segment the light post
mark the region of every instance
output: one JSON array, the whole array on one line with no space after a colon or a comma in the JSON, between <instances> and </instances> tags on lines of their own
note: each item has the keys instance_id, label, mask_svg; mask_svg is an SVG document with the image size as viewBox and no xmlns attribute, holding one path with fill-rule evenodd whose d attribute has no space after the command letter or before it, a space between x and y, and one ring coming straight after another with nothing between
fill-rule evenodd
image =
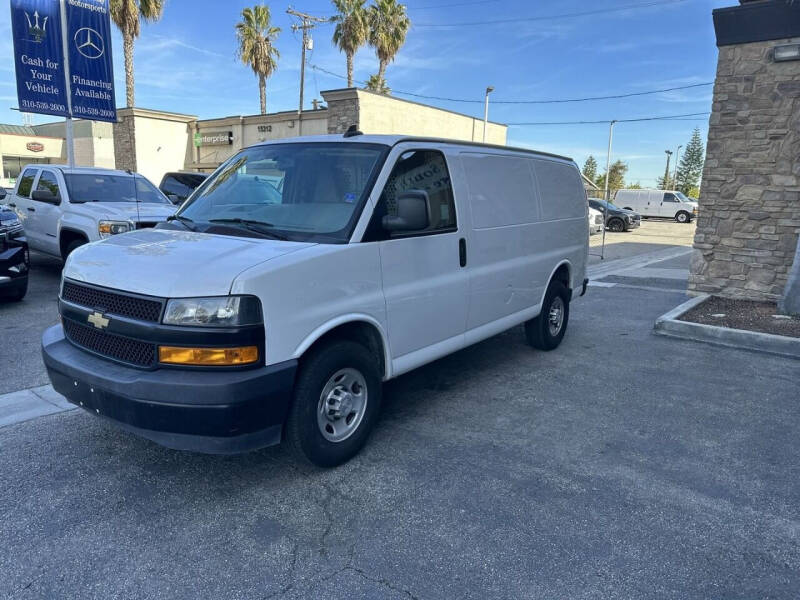
<instances>
[{"instance_id":1,"label":"light post","mask_svg":"<svg viewBox=\"0 0 800 600\"><path fill-rule=\"evenodd\" d=\"M667 159L662 189L667 189L667 185L669 177L670 171L670 160L673 153L671 150L665 150L665 154L667 155Z\"/></svg>"},{"instance_id":2,"label":"light post","mask_svg":"<svg viewBox=\"0 0 800 600\"><path fill-rule=\"evenodd\" d=\"M674 171L673 182L673 188L677 190L677 176L678 166L680 154L680 149L684 146L680 145L676 148L675 157Z\"/></svg>"},{"instance_id":3,"label":"light post","mask_svg":"<svg viewBox=\"0 0 800 600\"><path fill-rule=\"evenodd\" d=\"M607 155L607 159L605 181L603 200L607 203L609 199L610 161L612 149L613 134L614 126L617 120L612 120L610 123ZM601 251L601 260L604 260L605 237L607 222L607 205L604 205L603 214L603 233Z\"/></svg>"},{"instance_id":4,"label":"light post","mask_svg":"<svg viewBox=\"0 0 800 600\"><path fill-rule=\"evenodd\" d=\"M486 140L488 122L489 95L494 90L494 86L487 86L485 93L484 121L483 134L483 141L485 144Z\"/></svg>"}]
</instances>

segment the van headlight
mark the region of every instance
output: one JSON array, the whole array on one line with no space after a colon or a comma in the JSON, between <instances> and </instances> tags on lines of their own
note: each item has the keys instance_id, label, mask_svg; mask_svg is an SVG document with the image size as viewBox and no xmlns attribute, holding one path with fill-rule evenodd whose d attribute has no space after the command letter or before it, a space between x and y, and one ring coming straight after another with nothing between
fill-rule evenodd
<instances>
[{"instance_id":1,"label":"van headlight","mask_svg":"<svg viewBox=\"0 0 800 600\"><path fill-rule=\"evenodd\" d=\"M260 302L255 296L225 296L221 297L193 298L172 299L167 302L163 323L169 325L209 327L232 327L262 324L263 320Z\"/></svg>"},{"instance_id":2,"label":"van headlight","mask_svg":"<svg viewBox=\"0 0 800 600\"><path fill-rule=\"evenodd\" d=\"M133 230L133 223L125 221L101 220L98 225L98 232L101 238L106 238L112 235L124 233Z\"/></svg>"}]
</instances>

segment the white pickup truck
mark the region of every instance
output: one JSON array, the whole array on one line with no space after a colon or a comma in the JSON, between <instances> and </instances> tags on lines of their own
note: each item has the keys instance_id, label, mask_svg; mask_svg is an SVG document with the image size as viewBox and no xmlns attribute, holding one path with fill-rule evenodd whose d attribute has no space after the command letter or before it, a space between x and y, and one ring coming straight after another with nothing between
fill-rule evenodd
<instances>
[{"instance_id":1,"label":"white pickup truck","mask_svg":"<svg viewBox=\"0 0 800 600\"><path fill-rule=\"evenodd\" d=\"M6 203L16 211L24 225L30 248L57 257L65 259L77 247L112 235L154 226L174 213L177 208L146 178L136 173L106 169L33 164L26 166L18 180L14 193L8 196Z\"/></svg>"}]
</instances>

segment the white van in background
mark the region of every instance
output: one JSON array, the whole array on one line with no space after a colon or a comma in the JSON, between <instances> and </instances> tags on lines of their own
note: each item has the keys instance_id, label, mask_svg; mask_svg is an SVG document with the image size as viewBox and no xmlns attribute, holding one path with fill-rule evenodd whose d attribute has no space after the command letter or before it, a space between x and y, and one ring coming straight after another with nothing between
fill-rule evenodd
<instances>
[{"instance_id":1,"label":"white van in background","mask_svg":"<svg viewBox=\"0 0 800 600\"><path fill-rule=\"evenodd\" d=\"M380 412L382 382L523 323L529 344L546 351L558 347L566 331L572 294L585 293L588 243L586 198L578 166L570 159L525 150L446 140L370 135L352 131L342 136L301 137L262 144L242 150L217 169L166 223L90 243L72 252L65 266L59 304L61 323L44 332L42 353L54 388L75 404L130 431L172 448L217 453L242 452L285 440L300 457L320 466L333 466L350 458L362 447Z\"/></svg>"},{"instance_id":2,"label":"white van in background","mask_svg":"<svg viewBox=\"0 0 800 600\"><path fill-rule=\"evenodd\" d=\"M697 216L698 203L692 201L681 192L673 190L639 189L621 189L616 193L614 204L622 208L635 211L644 217L664 217L673 219L680 223L688 223Z\"/></svg>"}]
</instances>

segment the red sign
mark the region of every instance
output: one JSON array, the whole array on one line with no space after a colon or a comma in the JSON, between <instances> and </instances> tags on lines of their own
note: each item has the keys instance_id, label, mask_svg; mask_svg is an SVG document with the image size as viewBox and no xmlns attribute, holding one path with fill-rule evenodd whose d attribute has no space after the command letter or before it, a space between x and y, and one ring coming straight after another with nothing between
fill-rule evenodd
<instances>
[{"instance_id":1,"label":"red sign","mask_svg":"<svg viewBox=\"0 0 800 600\"><path fill-rule=\"evenodd\" d=\"M30 142L26 144L26 148L30 151L33 152L40 152L44 150L44 146L42 143L36 142Z\"/></svg>"}]
</instances>

